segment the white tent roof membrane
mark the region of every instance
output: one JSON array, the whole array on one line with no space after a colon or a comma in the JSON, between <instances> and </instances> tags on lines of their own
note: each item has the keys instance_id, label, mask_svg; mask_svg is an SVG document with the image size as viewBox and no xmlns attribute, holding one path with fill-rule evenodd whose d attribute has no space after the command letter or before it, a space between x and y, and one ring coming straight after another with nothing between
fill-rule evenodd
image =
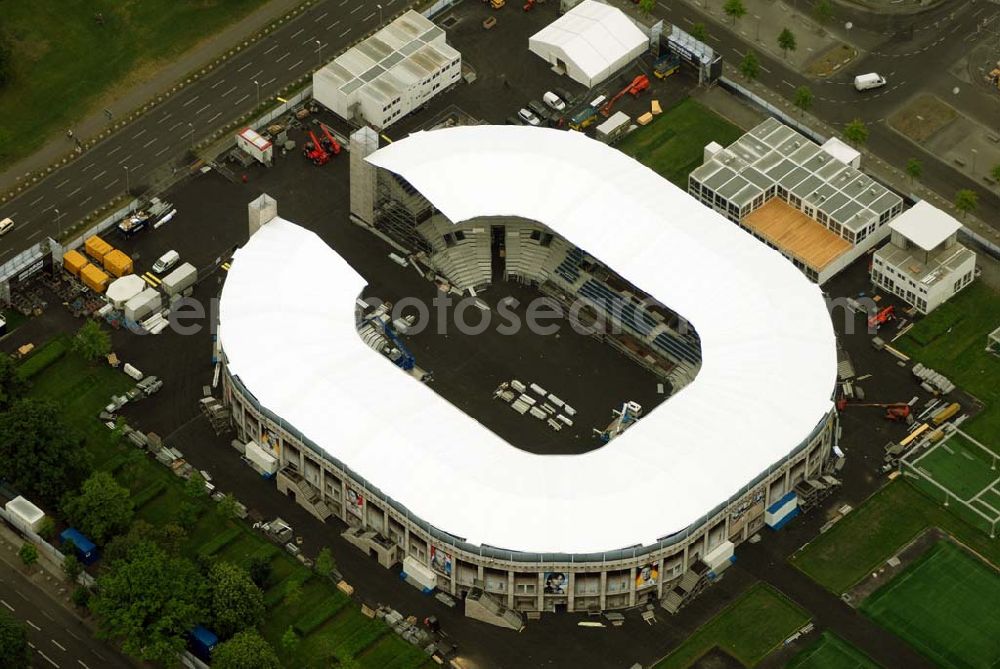
<instances>
[{"instance_id":1,"label":"white tent roof membrane","mask_svg":"<svg viewBox=\"0 0 1000 669\"><path fill-rule=\"evenodd\" d=\"M898 232L925 251L931 251L960 229L962 225L954 217L925 201L920 201L911 208L901 214L890 222L890 228Z\"/></svg>"},{"instance_id":2,"label":"white tent roof membrane","mask_svg":"<svg viewBox=\"0 0 1000 669\"><path fill-rule=\"evenodd\" d=\"M472 543L528 552L592 553L654 542L691 525L800 445L829 413L836 374L835 336L820 290L783 257L623 153L577 133L521 127L472 126L417 133L373 153L368 160L407 179L454 223L478 216L516 215L544 223L689 320L700 334L704 364L695 380L605 447L579 455L536 455L517 449L364 345L355 330L354 308L366 281L313 233L280 218L265 225L236 254L220 300L220 334L230 369L262 404L425 522ZM507 179L501 188L482 174L543 175ZM608 418L594 415L595 426Z\"/></svg>"}]
</instances>

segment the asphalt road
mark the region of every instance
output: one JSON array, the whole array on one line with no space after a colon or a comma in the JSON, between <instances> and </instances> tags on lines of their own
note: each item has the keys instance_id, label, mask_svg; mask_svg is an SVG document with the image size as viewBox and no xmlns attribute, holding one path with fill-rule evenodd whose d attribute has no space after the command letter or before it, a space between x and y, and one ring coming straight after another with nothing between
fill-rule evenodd
<instances>
[{"instance_id":1,"label":"asphalt road","mask_svg":"<svg viewBox=\"0 0 1000 669\"><path fill-rule=\"evenodd\" d=\"M382 0L380 11L372 0L320 0L317 4L221 65L215 71L191 84L155 108L0 208L0 218L13 217L16 227L0 240L0 263L48 235L55 236L63 225L77 220L127 189L138 192L159 167L179 162L198 141L275 94L290 81L311 72L324 57L328 59L380 22L380 14L387 19L404 8L405 0ZM73 142L67 137L67 151Z\"/></svg>"},{"instance_id":2,"label":"asphalt road","mask_svg":"<svg viewBox=\"0 0 1000 669\"><path fill-rule=\"evenodd\" d=\"M922 182L948 199L961 188L972 188L980 194L977 216L993 225L1000 225L1000 197L888 127L885 122L890 113L919 92L935 94L976 120L995 128L1000 117L1000 96L959 80L948 68L969 52L975 43L988 37L1000 19L1000 5L980 2L945 2L937 9L914 16L890 18L859 13L847 15L843 5L837 5L838 19L852 18L851 40L864 44L868 54L827 80L819 81L803 76L782 61L761 50L756 43L733 32L731 25L716 14L711 15L687 2L660 2L655 12L686 30L699 21L709 27L709 44L719 52L728 63L738 66L748 50L754 50L761 64L759 81L790 100L798 86L808 86L815 96L810 112L834 126L841 126L857 117L870 127L867 147L890 164L902 169L908 159L916 157L923 162ZM852 85L856 73L881 72L889 82L884 89L859 94ZM829 28L833 32L848 32L840 25Z\"/></svg>"},{"instance_id":3,"label":"asphalt road","mask_svg":"<svg viewBox=\"0 0 1000 669\"><path fill-rule=\"evenodd\" d=\"M53 600L22 573L5 562L0 561L0 605L26 624L33 655L33 666L38 668L115 669L120 668L125 669L135 666L104 644L92 638L89 631L75 616Z\"/></svg>"}]
</instances>

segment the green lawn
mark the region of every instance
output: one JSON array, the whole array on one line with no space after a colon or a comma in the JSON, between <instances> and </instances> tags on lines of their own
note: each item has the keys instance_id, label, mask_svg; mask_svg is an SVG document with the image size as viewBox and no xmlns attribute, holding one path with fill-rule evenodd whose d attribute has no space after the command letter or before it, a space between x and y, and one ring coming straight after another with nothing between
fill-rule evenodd
<instances>
[{"instance_id":1,"label":"green lawn","mask_svg":"<svg viewBox=\"0 0 1000 669\"><path fill-rule=\"evenodd\" d=\"M758 583L751 587L734 602L696 631L679 647L655 665L655 669L681 669L691 666L696 660L717 645L748 667L754 666L810 619L803 610L766 584Z\"/></svg>"},{"instance_id":2,"label":"green lawn","mask_svg":"<svg viewBox=\"0 0 1000 669\"><path fill-rule=\"evenodd\" d=\"M741 129L694 100L686 99L666 110L647 126L641 126L625 137L617 146L622 151L638 160L686 191L688 174L703 163L703 149L706 144L715 141L725 146L739 138L743 133Z\"/></svg>"},{"instance_id":3,"label":"green lawn","mask_svg":"<svg viewBox=\"0 0 1000 669\"><path fill-rule=\"evenodd\" d=\"M927 528L936 526L949 533L995 564L1000 563L1000 539L994 539L965 522L906 482L898 480L883 488L827 531L792 556L791 562L816 581L838 595L866 576Z\"/></svg>"},{"instance_id":4,"label":"green lawn","mask_svg":"<svg viewBox=\"0 0 1000 669\"><path fill-rule=\"evenodd\" d=\"M271 602L261 630L278 652L284 666L329 667L334 656L345 666L413 668L423 665L428 657L389 630L382 622L368 619L329 581L320 578L241 522L227 519L218 514L216 504L205 497L196 523L186 528L187 539L181 550L190 559L215 542L214 558L246 565L255 554L270 557L272 572L265 590L265 599ZM122 393L135 383L124 374L102 363L88 364L67 348L65 339L55 339L40 348L21 365L20 372L35 370L30 377L32 396L50 399L60 404L66 421L85 437L85 447L92 456L96 468L111 472L135 497L151 489L163 488L138 507L136 517L158 526L177 520L179 505L186 499L182 480L126 441L116 441L111 430L96 418L112 393ZM330 619L305 637L293 654L284 651L279 640L286 630L321 605L340 600L346 604ZM305 580L300 600L292 605L283 601L284 590L292 580Z\"/></svg>"},{"instance_id":5,"label":"green lawn","mask_svg":"<svg viewBox=\"0 0 1000 669\"><path fill-rule=\"evenodd\" d=\"M997 614L997 605L1000 601L1000 573L952 543L943 541L938 543L906 570L866 599L860 608L864 613L903 639L939 666L961 669L968 667L995 667L1000 665L1000 618Z\"/></svg>"},{"instance_id":6,"label":"green lawn","mask_svg":"<svg viewBox=\"0 0 1000 669\"><path fill-rule=\"evenodd\" d=\"M956 434L919 460L918 467L924 469L934 480L947 488L961 499L968 501L993 483L998 476L998 472L992 468L994 459L981 448L961 436Z\"/></svg>"},{"instance_id":7,"label":"green lawn","mask_svg":"<svg viewBox=\"0 0 1000 669\"><path fill-rule=\"evenodd\" d=\"M987 334L1000 325L1000 294L981 281L976 281L915 325L895 346L914 359L938 371L948 377L961 388L975 396L987 406L979 416L963 425L963 429L986 445L996 444L996 435L1000 434L1000 372L1000 358L985 352Z\"/></svg>"},{"instance_id":8,"label":"green lawn","mask_svg":"<svg viewBox=\"0 0 1000 669\"><path fill-rule=\"evenodd\" d=\"M828 631L823 633L817 641L795 656L787 665L787 669L876 669L880 666L859 650Z\"/></svg>"},{"instance_id":9,"label":"green lawn","mask_svg":"<svg viewBox=\"0 0 1000 669\"><path fill-rule=\"evenodd\" d=\"M76 120L95 110L99 112L103 97L149 78L160 65L168 62L201 40L210 39L228 25L263 5L266 0L200 0L191 3L172 0L123 1L119 0L0 0L0 30L13 48L14 81L0 91L0 170L40 147L50 136L63 134ZM100 12L103 16L103 26L94 18Z\"/></svg>"}]
</instances>

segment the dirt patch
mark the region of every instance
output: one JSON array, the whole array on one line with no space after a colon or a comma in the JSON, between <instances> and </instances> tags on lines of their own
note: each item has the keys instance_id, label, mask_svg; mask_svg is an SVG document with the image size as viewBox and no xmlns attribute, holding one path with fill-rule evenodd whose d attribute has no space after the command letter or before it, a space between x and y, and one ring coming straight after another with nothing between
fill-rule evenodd
<instances>
[{"instance_id":1,"label":"dirt patch","mask_svg":"<svg viewBox=\"0 0 1000 669\"><path fill-rule=\"evenodd\" d=\"M716 646L698 658L690 669L743 669L743 664L725 651Z\"/></svg>"},{"instance_id":2,"label":"dirt patch","mask_svg":"<svg viewBox=\"0 0 1000 669\"><path fill-rule=\"evenodd\" d=\"M939 131L957 118L957 111L935 96L922 95L889 119L890 126L916 143L922 144Z\"/></svg>"},{"instance_id":3,"label":"dirt patch","mask_svg":"<svg viewBox=\"0 0 1000 669\"><path fill-rule=\"evenodd\" d=\"M837 72L859 55L857 50L846 44L840 43L831 47L813 59L806 68L806 75L818 78L826 78Z\"/></svg>"},{"instance_id":4,"label":"dirt patch","mask_svg":"<svg viewBox=\"0 0 1000 669\"><path fill-rule=\"evenodd\" d=\"M843 594L841 598L851 606L856 608L873 592L890 581L899 573L925 553L932 546L942 539L951 538L938 528L929 528L904 547L889 560L894 564L884 563L874 572Z\"/></svg>"}]
</instances>

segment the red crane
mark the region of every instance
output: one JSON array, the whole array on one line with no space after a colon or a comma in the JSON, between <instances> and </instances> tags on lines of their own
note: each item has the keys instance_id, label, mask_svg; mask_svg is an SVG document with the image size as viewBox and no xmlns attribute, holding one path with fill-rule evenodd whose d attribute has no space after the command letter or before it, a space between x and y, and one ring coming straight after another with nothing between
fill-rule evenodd
<instances>
[{"instance_id":1,"label":"red crane","mask_svg":"<svg viewBox=\"0 0 1000 669\"><path fill-rule=\"evenodd\" d=\"M321 123L320 126L325 136L324 147L335 155L339 155L342 148L340 144L330 131L328 127Z\"/></svg>"},{"instance_id":2,"label":"red crane","mask_svg":"<svg viewBox=\"0 0 1000 669\"><path fill-rule=\"evenodd\" d=\"M329 162L330 156L312 131L308 132L311 142L306 143L303 150L303 154L317 166L321 166Z\"/></svg>"},{"instance_id":3,"label":"red crane","mask_svg":"<svg viewBox=\"0 0 1000 669\"><path fill-rule=\"evenodd\" d=\"M877 328L883 324L894 319L895 318L894 311L894 307L890 305L868 318L868 328Z\"/></svg>"},{"instance_id":4,"label":"red crane","mask_svg":"<svg viewBox=\"0 0 1000 669\"><path fill-rule=\"evenodd\" d=\"M901 421L907 419L911 413L911 407L905 403L848 403L847 398L841 397L836 401L836 407L841 412L849 406L854 407L875 407L887 409L883 417L888 420Z\"/></svg>"},{"instance_id":5,"label":"red crane","mask_svg":"<svg viewBox=\"0 0 1000 669\"><path fill-rule=\"evenodd\" d=\"M650 87L650 81L647 75L641 74L633 79L629 84L615 95L601 107L600 112L604 117L608 117L615 103L626 94L630 94L636 97L643 91Z\"/></svg>"}]
</instances>

